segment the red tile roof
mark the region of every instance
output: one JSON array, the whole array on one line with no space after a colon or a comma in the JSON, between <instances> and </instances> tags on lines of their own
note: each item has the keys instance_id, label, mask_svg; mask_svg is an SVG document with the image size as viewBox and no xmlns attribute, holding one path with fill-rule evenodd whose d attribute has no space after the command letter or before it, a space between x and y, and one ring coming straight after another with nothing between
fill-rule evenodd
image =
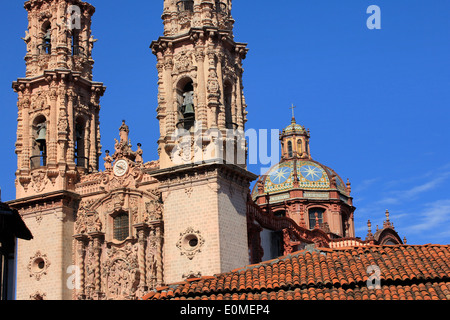
<instances>
[{"instance_id":1,"label":"red tile roof","mask_svg":"<svg viewBox=\"0 0 450 320\"><path fill-rule=\"evenodd\" d=\"M383 300L387 299L400 300L450 300L450 245L386 245L333 249L324 249L304 250L276 259L214 276L192 279L157 289L144 296L144 300L295 300ZM379 267L381 272L380 278L381 289L368 289L367 282L371 274L366 271L372 265Z\"/></svg>"}]
</instances>

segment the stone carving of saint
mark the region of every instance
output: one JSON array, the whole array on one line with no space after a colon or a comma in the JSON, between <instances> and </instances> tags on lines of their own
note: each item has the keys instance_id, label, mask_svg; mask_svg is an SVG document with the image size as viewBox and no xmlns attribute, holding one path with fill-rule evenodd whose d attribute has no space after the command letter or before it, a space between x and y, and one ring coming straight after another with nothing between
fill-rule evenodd
<instances>
[{"instance_id":1,"label":"stone carving of saint","mask_svg":"<svg viewBox=\"0 0 450 320\"><path fill-rule=\"evenodd\" d=\"M120 139L120 143L123 144L127 144L128 142L129 127L125 124L125 120L123 120L122 123L121 127L119 128L120 134L119 132Z\"/></svg>"},{"instance_id":2,"label":"stone carving of saint","mask_svg":"<svg viewBox=\"0 0 450 320\"><path fill-rule=\"evenodd\" d=\"M112 170L112 165L113 159L110 155L110 151L108 150L105 151L106 155L104 159L105 163L104 162L105 169L108 173L109 172Z\"/></svg>"},{"instance_id":3,"label":"stone carving of saint","mask_svg":"<svg viewBox=\"0 0 450 320\"><path fill-rule=\"evenodd\" d=\"M143 164L143 150L141 148L142 146L139 142L137 145L138 148L136 152L136 163L140 165Z\"/></svg>"}]
</instances>

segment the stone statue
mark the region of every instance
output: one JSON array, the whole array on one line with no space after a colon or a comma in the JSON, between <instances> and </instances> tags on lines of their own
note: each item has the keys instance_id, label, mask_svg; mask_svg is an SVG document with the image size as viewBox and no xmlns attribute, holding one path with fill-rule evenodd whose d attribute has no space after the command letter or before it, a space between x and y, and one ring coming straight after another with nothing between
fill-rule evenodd
<instances>
[{"instance_id":1,"label":"stone statue","mask_svg":"<svg viewBox=\"0 0 450 320\"><path fill-rule=\"evenodd\" d=\"M112 170L112 165L113 159L110 155L110 151L108 150L105 151L106 155L104 159L105 163L104 164L106 171L109 172Z\"/></svg>"},{"instance_id":2,"label":"stone statue","mask_svg":"<svg viewBox=\"0 0 450 320\"><path fill-rule=\"evenodd\" d=\"M119 133L120 139L120 143L125 145L126 144L127 144L129 140L128 137L129 131L129 127L125 124L125 120L123 120L122 123L121 127L119 128L120 134Z\"/></svg>"},{"instance_id":3,"label":"stone statue","mask_svg":"<svg viewBox=\"0 0 450 320\"><path fill-rule=\"evenodd\" d=\"M136 158L135 162L140 165L143 164L143 159L142 154L143 156L143 150L141 148L142 146L139 142L137 145L138 148L136 152Z\"/></svg>"}]
</instances>

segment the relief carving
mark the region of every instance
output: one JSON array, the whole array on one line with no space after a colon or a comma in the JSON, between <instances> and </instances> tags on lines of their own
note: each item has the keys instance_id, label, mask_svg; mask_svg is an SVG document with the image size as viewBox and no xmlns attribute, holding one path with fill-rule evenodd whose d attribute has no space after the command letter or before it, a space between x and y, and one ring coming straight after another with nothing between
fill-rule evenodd
<instances>
[{"instance_id":1,"label":"relief carving","mask_svg":"<svg viewBox=\"0 0 450 320\"><path fill-rule=\"evenodd\" d=\"M31 183L33 188L36 193L39 193L43 191L48 182L48 180L46 177L46 172L44 171L34 171L33 173L32 171Z\"/></svg>"},{"instance_id":2,"label":"relief carving","mask_svg":"<svg viewBox=\"0 0 450 320\"><path fill-rule=\"evenodd\" d=\"M125 299L129 300L135 298L135 294L138 288L140 276L138 261L138 245L133 245L129 243L123 248L119 248L113 247L107 250L105 261L102 266L103 271L102 275L104 279L106 294L107 299L117 300L121 300Z\"/></svg>"}]
</instances>

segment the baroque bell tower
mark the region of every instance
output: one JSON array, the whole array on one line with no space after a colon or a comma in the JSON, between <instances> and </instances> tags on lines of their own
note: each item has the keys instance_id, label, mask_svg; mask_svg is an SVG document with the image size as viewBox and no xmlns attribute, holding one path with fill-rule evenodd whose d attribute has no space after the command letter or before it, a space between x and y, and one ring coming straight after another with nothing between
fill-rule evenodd
<instances>
[{"instance_id":1,"label":"baroque bell tower","mask_svg":"<svg viewBox=\"0 0 450 320\"><path fill-rule=\"evenodd\" d=\"M159 180L164 204L164 237L165 281L169 283L192 277L229 271L249 263L246 218L246 208L249 184L257 177L246 170L246 144L244 134L247 113L242 81L243 71L242 63L248 51L246 44L235 42L233 32L234 21L231 14L232 0L165 0L163 13L164 35L150 45L157 59L158 79L159 86L157 116L160 124L159 152L160 158L160 169L152 175Z\"/></svg>"},{"instance_id":2,"label":"baroque bell tower","mask_svg":"<svg viewBox=\"0 0 450 320\"><path fill-rule=\"evenodd\" d=\"M51 299L70 299L71 292L67 285L67 268L71 265L73 226L79 197L75 192L75 186L82 176L98 170L98 161L101 151L99 128L99 101L105 90L104 84L92 81L92 70L93 66L92 51L95 40L91 34L91 18L95 11L94 7L87 3L79 0L30 0L25 2L25 8L28 13L28 26L23 39L26 44L26 76L13 82L13 88L18 95L18 123L16 149L17 159L16 184L16 200L10 204L19 210L34 236L34 240L29 242L20 242L18 248L18 276L17 293L18 299L42 298Z\"/></svg>"}]
</instances>

